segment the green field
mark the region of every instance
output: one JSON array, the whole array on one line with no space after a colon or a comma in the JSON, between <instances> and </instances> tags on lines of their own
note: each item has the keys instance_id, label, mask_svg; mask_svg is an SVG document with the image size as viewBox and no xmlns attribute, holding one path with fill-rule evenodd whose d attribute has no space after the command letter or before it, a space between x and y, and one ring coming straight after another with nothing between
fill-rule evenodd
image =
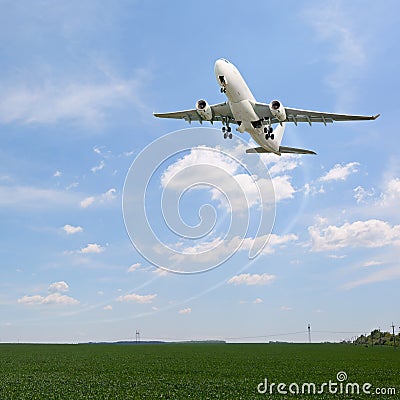
<instances>
[{"instance_id":1,"label":"green field","mask_svg":"<svg viewBox=\"0 0 400 400\"><path fill-rule=\"evenodd\" d=\"M0 348L1 366L0 399L182 399L313 399L365 399L369 398L400 399L400 349L395 350L389 347L369 347L334 344L164 344L156 345L10 345L2 344ZM323 382L336 381L336 376L339 371L347 372L347 382L362 384L368 382L372 384L371 392L378 388L396 388L396 395L331 395L327 388L322 395L303 395L279 394L276 390L271 394L257 394L257 385L267 378L269 382L297 383L314 382L318 389Z\"/></svg>"}]
</instances>

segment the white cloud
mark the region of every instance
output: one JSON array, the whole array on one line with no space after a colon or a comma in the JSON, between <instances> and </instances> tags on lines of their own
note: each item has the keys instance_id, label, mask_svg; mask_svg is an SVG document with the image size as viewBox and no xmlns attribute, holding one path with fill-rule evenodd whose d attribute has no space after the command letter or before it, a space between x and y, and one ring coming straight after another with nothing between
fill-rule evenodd
<instances>
[{"instance_id":1,"label":"white cloud","mask_svg":"<svg viewBox=\"0 0 400 400\"><path fill-rule=\"evenodd\" d=\"M60 294L61 293L52 293L44 298L42 304L49 304L70 305L75 305L80 304L78 300L69 296Z\"/></svg>"},{"instance_id":2,"label":"white cloud","mask_svg":"<svg viewBox=\"0 0 400 400\"><path fill-rule=\"evenodd\" d=\"M394 205L398 207L400 200L400 179L398 178L392 178L386 182L385 187L381 195L380 201L379 204L384 207L392 206Z\"/></svg>"},{"instance_id":3,"label":"white cloud","mask_svg":"<svg viewBox=\"0 0 400 400\"><path fill-rule=\"evenodd\" d=\"M79 186L79 182L73 182L67 186L66 187L66 188L64 189L69 190L73 188L75 188Z\"/></svg>"},{"instance_id":4,"label":"white cloud","mask_svg":"<svg viewBox=\"0 0 400 400\"><path fill-rule=\"evenodd\" d=\"M53 174L53 177L61 177L62 176L62 172L58 170Z\"/></svg>"},{"instance_id":5,"label":"white cloud","mask_svg":"<svg viewBox=\"0 0 400 400\"><path fill-rule=\"evenodd\" d=\"M228 280L228 284L241 285L264 285L272 283L276 278L276 277L277 276L265 273L260 275L258 274L242 274L234 276Z\"/></svg>"},{"instance_id":6,"label":"white cloud","mask_svg":"<svg viewBox=\"0 0 400 400\"><path fill-rule=\"evenodd\" d=\"M61 190L45 189L29 186L0 186L0 206L3 207L39 209L48 209L51 207L63 208L73 206L78 200L78 195L73 193Z\"/></svg>"},{"instance_id":7,"label":"white cloud","mask_svg":"<svg viewBox=\"0 0 400 400\"><path fill-rule=\"evenodd\" d=\"M28 296L30 295L26 295L16 301L20 304L33 305L42 304L44 297L40 295L36 295Z\"/></svg>"},{"instance_id":8,"label":"white cloud","mask_svg":"<svg viewBox=\"0 0 400 400\"><path fill-rule=\"evenodd\" d=\"M116 197L116 190L115 188L111 188L106 192L101 195L99 201L101 202L99 203L104 203L109 202L115 199Z\"/></svg>"},{"instance_id":9,"label":"white cloud","mask_svg":"<svg viewBox=\"0 0 400 400\"><path fill-rule=\"evenodd\" d=\"M373 260L365 262L361 265L364 267L376 266L384 264L382 263L384 262Z\"/></svg>"},{"instance_id":10,"label":"white cloud","mask_svg":"<svg viewBox=\"0 0 400 400\"><path fill-rule=\"evenodd\" d=\"M155 267L152 272L156 275L159 276L166 276L170 274L170 273L167 269L156 267Z\"/></svg>"},{"instance_id":11,"label":"white cloud","mask_svg":"<svg viewBox=\"0 0 400 400\"><path fill-rule=\"evenodd\" d=\"M137 270L137 269L141 267L141 263L134 263L136 264L132 264L128 269L127 272L133 272Z\"/></svg>"},{"instance_id":12,"label":"white cloud","mask_svg":"<svg viewBox=\"0 0 400 400\"><path fill-rule=\"evenodd\" d=\"M203 165L216 167L225 171L230 175L234 175L238 169L238 163L231 158L217 151L214 151L206 147L199 146L199 147L191 149L190 153L186 155L169 166L164 172L161 178L161 183L163 188L167 187L180 189L180 188L190 186L197 179L193 179L193 169L190 167ZM206 181L211 180L214 178L212 169L202 170L196 167L195 172L200 173L198 181ZM180 173L189 167L189 173L188 175L182 174ZM180 174L179 182L173 179L176 174ZM204 171L212 175L208 177L203 175Z\"/></svg>"},{"instance_id":13,"label":"white cloud","mask_svg":"<svg viewBox=\"0 0 400 400\"><path fill-rule=\"evenodd\" d=\"M189 306L188 308L186 308L179 310L179 312L177 313L182 314L189 314L193 311L192 310Z\"/></svg>"},{"instance_id":14,"label":"white cloud","mask_svg":"<svg viewBox=\"0 0 400 400\"><path fill-rule=\"evenodd\" d=\"M242 164L228 156L216 150L200 146L196 148L191 149L190 153L186 155L169 166L164 172L161 178L161 184L164 189L173 190L181 193L190 186L192 190L206 189L211 193L212 199L218 202L220 207L227 208L232 207L233 210L240 213L249 208L260 204L260 191L265 198L263 199L264 203L272 203L274 199L272 188L269 179L261 178L255 175L251 175L244 170ZM193 183L203 182L203 185L193 186ZM229 199L229 202L226 201L226 195Z\"/></svg>"},{"instance_id":15,"label":"white cloud","mask_svg":"<svg viewBox=\"0 0 400 400\"><path fill-rule=\"evenodd\" d=\"M365 190L362 186L357 186L354 190L353 188L354 196L355 200L356 198L357 204L365 203L367 199L373 197L374 195L374 190L369 191Z\"/></svg>"},{"instance_id":16,"label":"white cloud","mask_svg":"<svg viewBox=\"0 0 400 400\"><path fill-rule=\"evenodd\" d=\"M116 192L117 192L115 188L112 188L107 191L106 192L101 194L102 195L86 197L85 199L80 202L80 207L83 208L87 208L92 205L95 204L105 204L110 202L114 200L117 196L116 197Z\"/></svg>"},{"instance_id":17,"label":"white cloud","mask_svg":"<svg viewBox=\"0 0 400 400\"><path fill-rule=\"evenodd\" d=\"M49 285L48 291L53 293L56 292L66 292L70 289L69 288L68 284L64 281L58 281L60 282L55 282Z\"/></svg>"},{"instance_id":18,"label":"white cloud","mask_svg":"<svg viewBox=\"0 0 400 400\"><path fill-rule=\"evenodd\" d=\"M157 296L157 294L142 295L136 294L126 294L128 295L119 296L117 300L121 302L134 302L142 304L147 304L152 302Z\"/></svg>"},{"instance_id":19,"label":"white cloud","mask_svg":"<svg viewBox=\"0 0 400 400\"><path fill-rule=\"evenodd\" d=\"M98 147L100 146L94 146L93 149L94 152L99 155L103 155L102 151L104 148L104 146Z\"/></svg>"},{"instance_id":20,"label":"white cloud","mask_svg":"<svg viewBox=\"0 0 400 400\"><path fill-rule=\"evenodd\" d=\"M223 243L223 239L222 239L218 237L208 241L204 241L192 246L182 247L180 249L180 251L184 254L188 254L193 255L201 253L203 253L211 251L217 247L217 246L221 246L222 248L221 244ZM235 242L234 245L237 244L237 241L233 239L231 242L227 242L225 248L226 249L221 249L225 254L225 251L229 251L230 245L231 243ZM181 245L180 242L178 246L181 246Z\"/></svg>"},{"instance_id":21,"label":"white cloud","mask_svg":"<svg viewBox=\"0 0 400 400\"><path fill-rule=\"evenodd\" d=\"M89 196L91 197L87 197L79 203L81 208L86 208L93 204L95 201L95 197L93 196Z\"/></svg>"},{"instance_id":22,"label":"white cloud","mask_svg":"<svg viewBox=\"0 0 400 400\"><path fill-rule=\"evenodd\" d=\"M266 161L269 168L269 173L273 176L279 175L285 172L290 171L296 168L302 164L301 159L298 155L285 154L287 155L283 155L277 159L276 158Z\"/></svg>"},{"instance_id":23,"label":"white cloud","mask_svg":"<svg viewBox=\"0 0 400 400\"><path fill-rule=\"evenodd\" d=\"M355 81L357 83L363 72L363 68L367 63L367 56L369 52L366 49L367 43L363 41L364 35L358 30L353 13L360 10L350 10L348 3L338 2L332 3L325 3L323 7L315 5L307 9L305 13L309 22L315 29L315 40L321 42L324 50L321 54L327 54L328 61L333 68L326 78L326 82L335 92L337 96L337 103L340 111L350 106L357 93ZM363 26L368 22L365 19Z\"/></svg>"},{"instance_id":24,"label":"white cloud","mask_svg":"<svg viewBox=\"0 0 400 400\"><path fill-rule=\"evenodd\" d=\"M281 306L280 309L282 311L291 311L292 309L292 307L285 306Z\"/></svg>"},{"instance_id":25,"label":"white cloud","mask_svg":"<svg viewBox=\"0 0 400 400\"><path fill-rule=\"evenodd\" d=\"M107 305L103 307L103 310L109 311L113 309L114 308L110 305Z\"/></svg>"},{"instance_id":26,"label":"white cloud","mask_svg":"<svg viewBox=\"0 0 400 400\"><path fill-rule=\"evenodd\" d=\"M282 248L291 242L295 242L299 238L293 234L288 234L280 236L275 234L258 236L256 239L249 237L242 239L240 237L236 236L230 239L223 240L222 238L218 237L207 242L203 242L196 245L187 247L177 246L177 251L181 252L173 255L171 259L185 263L188 255L194 255L202 253L202 257L198 259L201 262L218 260L236 251L250 251L255 243L253 242L259 242L256 247L258 248L265 244L261 254L273 254L276 250L276 248ZM161 246L156 250L162 252L164 248ZM191 258L192 262L196 262L196 258Z\"/></svg>"},{"instance_id":27,"label":"white cloud","mask_svg":"<svg viewBox=\"0 0 400 400\"><path fill-rule=\"evenodd\" d=\"M256 177L245 174L237 174L232 177L231 185L228 186L232 191L235 190L235 186L238 185L245 196L245 199L240 196L232 196L229 198L230 204L233 210L237 211L246 210L258 204L260 195L258 185L262 185L268 182L264 179L257 179ZM219 190L215 188L211 189L212 199L218 201L220 205L224 205L227 207L229 206L223 193ZM226 188L229 181L225 180L224 185L218 185L219 188L224 187ZM221 179L225 179L222 176Z\"/></svg>"},{"instance_id":28,"label":"white cloud","mask_svg":"<svg viewBox=\"0 0 400 400\"><path fill-rule=\"evenodd\" d=\"M98 126L104 121L107 110L126 104L140 105L138 93L139 81L133 80L118 80L114 78L112 81L100 83L80 83L76 82L66 83L41 82L36 81L34 85L24 86L13 83L8 86L2 84L2 95L0 103L0 122L5 123L19 122L26 124L34 123L47 124L53 124L63 121L71 121L82 122L87 125Z\"/></svg>"},{"instance_id":29,"label":"white cloud","mask_svg":"<svg viewBox=\"0 0 400 400\"><path fill-rule=\"evenodd\" d=\"M17 300L18 304L29 305L29 306L40 305L78 305L80 302L76 299L61 293L66 292L70 289L68 285L65 281L60 281L49 284L48 291L51 293L48 295L42 295L38 294L34 295L26 295L22 297Z\"/></svg>"},{"instance_id":30,"label":"white cloud","mask_svg":"<svg viewBox=\"0 0 400 400\"><path fill-rule=\"evenodd\" d=\"M285 176L277 176L272 178L272 182L274 187L275 197L275 201L278 202L286 199L290 199L293 198L294 193L296 192L292 185L290 181L291 177L287 175L283 175Z\"/></svg>"},{"instance_id":31,"label":"white cloud","mask_svg":"<svg viewBox=\"0 0 400 400\"><path fill-rule=\"evenodd\" d=\"M357 280L352 281L344 285L344 289L352 289L359 286L381 282L400 278L400 266L396 264L396 266L379 270L367 276Z\"/></svg>"},{"instance_id":32,"label":"white cloud","mask_svg":"<svg viewBox=\"0 0 400 400\"><path fill-rule=\"evenodd\" d=\"M26 295L21 298L17 299L18 304L26 305L30 306L41 305L69 305L67 306L74 305L78 305L80 302L76 299L72 297L55 292L46 296L38 295L31 295L33 296Z\"/></svg>"},{"instance_id":33,"label":"white cloud","mask_svg":"<svg viewBox=\"0 0 400 400\"><path fill-rule=\"evenodd\" d=\"M355 26L350 24L350 21L345 14L345 10L340 7L340 3L337 2L330 5L326 3L323 9L317 7L308 10L308 14L312 17L311 23L312 22L316 29L320 40L331 40L335 45L336 53L331 55L337 63L345 62L349 62L353 65L358 64L362 64L366 58L366 54L362 44L360 41L361 38L354 32Z\"/></svg>"},{"instance_id":34,"label":"white cloud","mask_svg":"<svg viewBox=\"0 0 400 400\"><path fill-rule=\"evenodd\" d=\"M313 196L317 194L321 194L325 193L324 187L322 185L318 188L312 184L306 183L304 186L303 191L304 189L304 195L307 196L311 195Z\"/></svg>"},{"instance_id":35,"label":"white cloud","mask_svg":"<svg viewBox=\"0 0 400 400\"><path fill-rule=\"evenodd\" d=\"M263 299L259 298L256 298L256 299L252 301L241 300L240 299L239 304L262 304L264 302Z\"/></svg>"},{"instance_id":36,"label":"white cloud","mask_svg":"<svg viewBox=\"0 0 400 400\"><path fill-rule=\"evenodd\" d=\"M101 170L105 167L105 163L102 159L99 164L91 168L91 172L95 173Z\"/></svg>"},{"instance_id":37,"label":"white cloud","mask_svg":"<svg viewBox=\"0 0 400 400\"><path fill-rule=\"evenodd\" d=\"M341 255L332 254L328 255L329 258L334 259L342 259L346 258L346 255Z\"/></svg>"},{"instance_id":38,"label":"white cloud","mask_svg":"<svg viewBox=\"0 0 400 400\"><path fill-rule=\"evenodd\" d=\"M142 272L151 272L159 276L165 276L169 274L167 270L157 267L150 265L143 267L141 263L138 262L131 265L127 270L127 272L134 272L139 270Z\"/></svg>"},{"instance_id":39,"label":"white cloud","mask_svg":"<svg viewBox=\"0 0 400 400\"><path fill-rule=\"evenodd\" d=\"M284 248L288 243L294 242L298 240L297 236L293 234L279 235L273 234L262 236L256 238L255 241L266 242L266 244L261 253L262 254L272 254L276 252L276 248ZM241 246L239 250L245 250L249 251L253 245L254 239L252 238L245 238L243 241ZM238 238L235 239L239 240ZM234 245L235 243L231 244Z\"/></svg>"},{"instance_id":40,"label":"white cloud","mask_svg":"<svg viewBox=\"0 0 400 400\"><path fill-rule=\"evenodd\" d=\"M373 219L364 221L358 221L351 223L347 222L341 226L333 226L335 225L326 226L319 224L309 227L308 229L312 242L312 251L319 251L334 250L349 247L359 247L376 248L388 245L400 245L400 225L392 226L388 223L380 220Z\"/></svg>"},{"instance_id":41,"label":"white cloud","mask_svg":"<svg viewBox=\"0 0 400 400\"><path fill-rule=\"evenodd\" d=\"M360 164L357 162L351 162L344 165L338 164L337 164L323 176L320 179L320 181L327 182L327 181L331 181L346 180L347 178L350 174L358 172L358 168L357 168Z\"/></svg>"},{"instance_id":42,"label":"white cloud","mask_svg":"<svg viewBox=\"0 0 400 400\"><path fill-rule=\"evenodd\" d=\"M88 245L82 248L78 251L81 254L96 254L101 253L105 251L105 248L98 244L88 244Z\"/></svg>"},{"instance_id":43,"label":"white cloud","mask_svg":"<svg viewBox=\"0 0 400 400\"><path fill-rule=\"evenodd\" d=\"M13 181L12 180L12 178L8 175L0 174L0 181L7 182Z\"/></svg>"},{"instance_id":44,"label":"white cloud","mask_svg":"<svg viewBox=\"0 0 400 400\"><path fill-rule=\"evenodd\" d=\"M62 228L67 235L70 235L78 233L83 232L83 228L79 226L74 226L67 224Z\"/></svg>"}]
</instances>

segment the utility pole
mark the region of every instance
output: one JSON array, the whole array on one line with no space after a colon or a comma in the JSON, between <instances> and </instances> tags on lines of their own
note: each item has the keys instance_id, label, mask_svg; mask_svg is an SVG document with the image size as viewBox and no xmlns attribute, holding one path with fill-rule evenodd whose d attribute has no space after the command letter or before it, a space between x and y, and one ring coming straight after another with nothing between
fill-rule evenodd
<instances>
[{"instance_id":1,"label":"utility pole","mask_svg":"<svg viewBox=\"0 0 400 400\"><path fill-rule=\"evenodd\" d=\"M138 330L136 330L135 335L135 340L136 344L140 343L140 331Z\"/></svg>"},{"instance_id":2,"label":"utility pole","mask_svg":"<svg viewBox=\"0 0 400 400\"><path fill-rule=\"evenodd\" d=\"M396 349L396 340L395 331L395 327L392 321L392 327L391 325L393 333L394 349Z\"/></svg>"},{"instance_id":3,"label":"utility pole","mask_svg":"<svg viewBox=\"0 0 400 400\"><path fill-rule=\"evenodd\" d=\"M308 334L309 344L311 344L311 327L309 323L308 325Z\"/></svg>"}]
</instances>

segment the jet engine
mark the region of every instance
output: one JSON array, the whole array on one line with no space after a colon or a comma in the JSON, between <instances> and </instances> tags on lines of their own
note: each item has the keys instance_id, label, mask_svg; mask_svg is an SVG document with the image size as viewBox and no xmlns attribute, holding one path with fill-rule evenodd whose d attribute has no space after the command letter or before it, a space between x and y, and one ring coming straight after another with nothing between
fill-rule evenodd
<instances>
[{"instance_id":1,"label":"jet engine","mask_svg":"<svg viewBox=\"0 0 400 400\"><path fill-rule=\"evenodd\" d=\"M276 118L281 122L285 121L286 119L286 114L285 109L281 103L277 100L272 100L269 106L272 115Z\"/></svg>"},{"instance_id":2,"label":"jet engine","mask_svg":"<svg viewBox=\"0 0 400 400\"><path fill-rule=\"evenodd\" d=\"M204 120L210 121L213 117L212 112L212 110L208 103L205 100L201 99L196 102L196 110L200 117Z\"/></svg>"}]
</instances>

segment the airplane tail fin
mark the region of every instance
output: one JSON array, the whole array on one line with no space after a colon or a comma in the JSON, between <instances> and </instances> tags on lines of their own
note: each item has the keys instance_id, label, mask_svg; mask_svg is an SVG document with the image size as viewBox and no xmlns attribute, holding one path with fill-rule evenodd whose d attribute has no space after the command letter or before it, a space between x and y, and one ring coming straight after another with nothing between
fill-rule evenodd
<instances>
[{"instance_id":1,"label":"airplane tail fin","mask_svg":"<svg viewBox=\"0 0 400 400\"><path fill-rule=\"evenodd\" d=\"M293 154L310 154L315 155L318 154L311 150L296 148L281 146L279 146L279 155L284 153ZM262 147L259 147L255 148L251 148L246 150L246 153L272 153L272 151L265 149Z\"/></svg>"}]
</instances>

